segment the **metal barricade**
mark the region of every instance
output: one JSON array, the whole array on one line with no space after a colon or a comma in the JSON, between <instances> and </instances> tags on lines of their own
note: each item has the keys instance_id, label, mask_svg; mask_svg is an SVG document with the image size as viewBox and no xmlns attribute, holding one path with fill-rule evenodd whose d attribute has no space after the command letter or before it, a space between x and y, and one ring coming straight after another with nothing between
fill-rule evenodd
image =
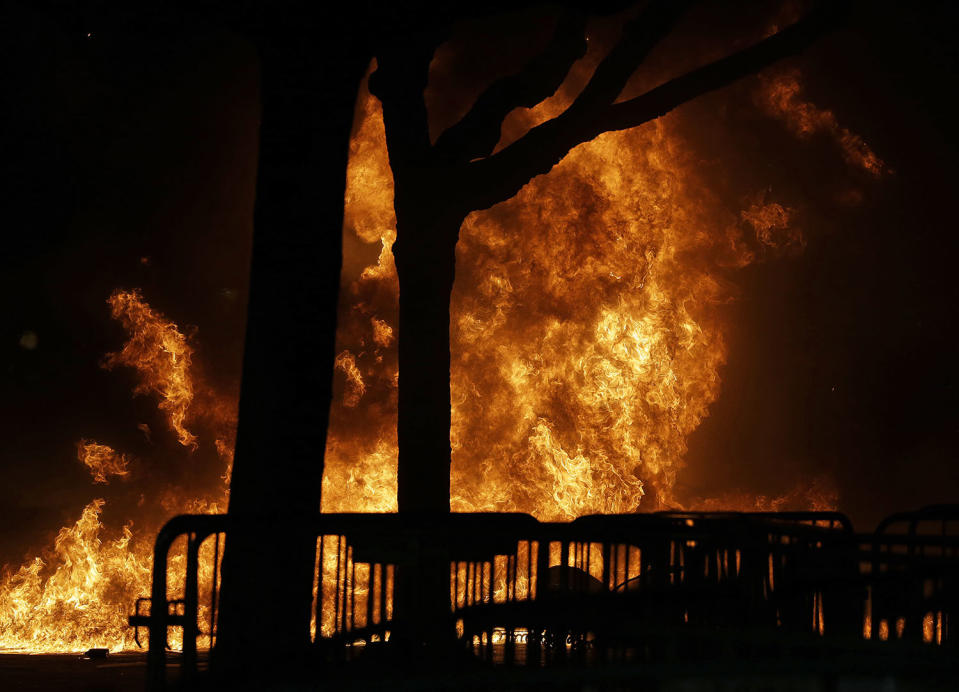
<instances>
[{"instance_id":1,"label":"metal barricade","mask_svg":"<svg viewBox=\"0 0 959 692\"><path fill-rule=\"evenodd\" d=\"M411 521L398 515L318 514L311 521L316 544L312 628L317 660L348 663L370 646L389 646L397 631L424 615L411 608L409 582L422 576L423 565L448 564L448 592L434 595L448 604L446 612L427 611L436 622L425 622L485 665L527 669L579 663L587 666L619 661L648 664L727 658L802 658L818 645L867 653L900 642L944 650L956 640L949 631L959 585L959 536L886 531L892 523L918 527L922 521L957 516L940 508L921 517L893 517L874 534L855 534L841 513L665 513L591 516L566 523L541 522L520 514L454 514L429 521ZM245 527L229 516L204 515L175 517L161 531L156 541L151 599L138 601L130 625L149 630L149 677L161 689L168 664L179 662L180 679L188 684L206 667L206 651L216 647L220 569L228 535ZM444 584L446 575L427 583ZM181 654L169 651L179 641Z\"/></svg>"}]
</instances>

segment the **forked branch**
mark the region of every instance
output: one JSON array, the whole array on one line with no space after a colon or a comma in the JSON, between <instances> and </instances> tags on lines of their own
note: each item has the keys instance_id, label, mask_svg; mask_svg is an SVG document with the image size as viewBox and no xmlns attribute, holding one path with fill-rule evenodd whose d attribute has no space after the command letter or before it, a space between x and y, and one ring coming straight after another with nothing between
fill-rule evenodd
<instances>
[{"instance_id":1,"label":"forked branch","mask_svg":"<svg viewBox=\"0 0 959 692\"><path fill-rule=\"evenodd\" d=\"M800 53L838 21L846 2L823 0L820 5L794 24L746 49L694 70L626 102L614 103L628 77L622 78L625 68L604 70L604 64L620 50L619 44L599 68L581 98L591 89L603 93L604 104L590 96L588 106L577 107L577 102L561 115L530 130L526 135L493 156L469 164L463 172L466 194L471 195L469 207L475 210L484 209L512 197L535 176L547 173L575 146L590 141L602 133L632 128L661 116L687 101L756 73L779 60ZM615 92L601 83L608 79L621 85Z\"/></svg>"},{"instance_id":2,"label":"forked branch","mask_svg":"<svg viewBox=\"0 0 959 692\"><path fill-rule=\"evenodd\" d=\"M566 77L572 65L585 54L587 45L585 37L585 16L580 13L569 12L560 17L550 42L546 49L534 58L518 73L498 80L479 96L469 112L459 121L441 134L434 147L437 160L447 164L465 163L475 158L489 155L499 139L502 121L514 108L534 106L554 93Z\"/></svg>"}]
</instances>

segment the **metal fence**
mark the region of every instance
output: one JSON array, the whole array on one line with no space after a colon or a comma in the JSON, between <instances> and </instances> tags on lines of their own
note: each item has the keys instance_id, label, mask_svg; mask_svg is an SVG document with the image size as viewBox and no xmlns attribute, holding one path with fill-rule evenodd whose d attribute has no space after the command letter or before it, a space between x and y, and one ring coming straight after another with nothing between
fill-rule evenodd
<instances>
[{"instance_id":1,"label":"metal fence","mask_svg":"<svg viewBox=\"0 0 959 692\"><path fill-rule=\"evenodd\" d=\"M732 657L803 657L817 645L886 651L901 643L944 652L959 639L949 631L959 603L959 534L959 509L938 507L888 518L874 534L855 534L848 520L840 513L664 513L583 517L569 523L547 523L519 514L456 514L428 524L412 524L395 515L325 514L312 520L317 543L312 630L318 660L348 662L367 647L386 646L409 615L396 606L400 581L413 578L427 553L449 565L448 620L434 623L482 663L509 668L546 668L561 663L660 662ZM188 682L205 665L203 650L216 646L219 572L225 536L242 529L230 516L181 516L170 521L157 537L152 598L139 600L130 625L149 630L149 676L161 688L170 662L179 664L181 677Z\"/></svg>"}]
</instances>

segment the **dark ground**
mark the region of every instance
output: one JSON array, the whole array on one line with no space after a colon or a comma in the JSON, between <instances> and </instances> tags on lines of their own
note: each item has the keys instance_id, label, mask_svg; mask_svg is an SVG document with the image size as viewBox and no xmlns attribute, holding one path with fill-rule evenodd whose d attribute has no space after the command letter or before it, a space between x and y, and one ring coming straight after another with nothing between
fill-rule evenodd
<instances>
[{"instance_id":1,"label":"dark ground","mask_svg":"<svg viewBox=\"0 0 959 692\"><path fill-rule=\"evenodd\" d=\"M114 654L103 660L89 660L81 658L78 654L51 654L41 655L19 654L0 654L0 688L6 692L56 691L61 692L124 692L145 689L146 656L144 652Z\"/></svg>"},{"instance_id":2,"label":"dark ground","mask_svg":"<svg viewBox=\"0 0 959 692\"><path fill-rule=\"evenodd\" d=\"M612 687L603 686L602 675L594 682L577 682L574 675L565 674L547 682L502 684L494 682L490 688L485 686L473 675L457 683L456 689L485 689L507 691L540 689L597 692L601 689L643 692L936 692L956 689L954 680L923 676L892 676L869 672L832 676L800 671L777 673L759 670L708 674L692 669L680 669L660 680L638 678L632 681L611 683ZM53 691L62 692L124 692L145 690L145 654L139 653L112 654L107 660L86 660L75 654L30 655L26 654L0 654L0 690L7 692ZM389 680L386 686L380 685L374 689L431 689L430 685L404 685L394 677L376 677L379 681ZM340 686L319 683L314 687L296 689L336 689Z\"/></svg>"}]
</instances>

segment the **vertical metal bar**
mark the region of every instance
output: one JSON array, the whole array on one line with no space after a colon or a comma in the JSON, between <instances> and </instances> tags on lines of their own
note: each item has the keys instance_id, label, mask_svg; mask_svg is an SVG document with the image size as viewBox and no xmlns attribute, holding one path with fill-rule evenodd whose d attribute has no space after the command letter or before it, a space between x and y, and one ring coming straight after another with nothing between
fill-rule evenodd
<instances>
[{"instance_id":1,"label":"vertical metal bar","mask_svg":"<svg viewBox=\"0 0 959 692\"><path fill-rule=\"evenodd\" d=\"M560 590L564 592L568 590L569 582L569 569L568 565L569 559L569 544L566 540L561 541L560 570L560 578L559 582Z\"/></svg>"},{"instance_id":2,"label":"vertical metal bar","mask_svg":"<svg viewBox=\"0 0 959 692\"><path fill-rule=\"evenodd\" d=\"M611 567L611 581L613 590L617 590L621 581L625 583L628 578L628 561L625 559L628 549L625 544L613 544L613 554L611 557L612 562ZM625 574L622 581L619 575L621 571ZM621 567L621 563L626 563L626 570Z\"/></svg>"},{"instance_id":3,"label":"vertical metal bar","mask_svg":"<svg viewBox=\"0 0 959 692\"><path fill-rule=\"evenodd\" d=\"M185 682L192 680L196 672L196 642L198 626L198 559L199 543L195 532L188 533L183 625L183 656L182 677Z\"/></svg>"},{"instance_id":4,"label":"vertical metal bar","mask_svg":"<svg viewBox=\"0 0 959 692\"><path fill-rule=\"evenodd\" d=\"M157 691L166 689L166 662L168 606L167 597L167 569L170 538L161 531L155 543L151 592L148 661L148 686L150 690Z\"/></svg>"},{"instance_id":5,"label":"vertical metal bar","mask_svg":"<svg viewBox=\"0 0 959 692\"><path fill-rule=\"evenodd\" d=\"M549 587L549 555L550 551L548 538L544 539L541 538L538 542L536 563L537 561L537 584L536 595L538 599L540 594L546 592Z\"/></svg>"}]
</instances>

